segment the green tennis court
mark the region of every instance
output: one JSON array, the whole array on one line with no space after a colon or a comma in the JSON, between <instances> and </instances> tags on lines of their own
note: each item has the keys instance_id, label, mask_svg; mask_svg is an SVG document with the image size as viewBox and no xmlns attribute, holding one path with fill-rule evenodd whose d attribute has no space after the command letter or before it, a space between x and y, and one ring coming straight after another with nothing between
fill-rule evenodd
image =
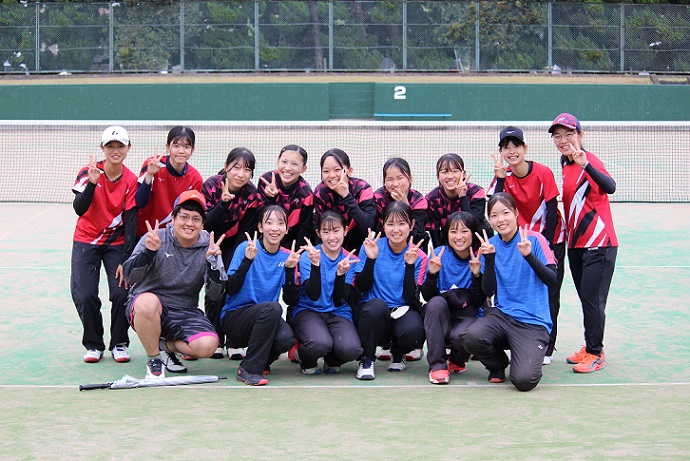
<instances>
[{"instance_id":1,"label":"green tennis court","mask_svg":"<svg viewBox=\"0 0 690 461\"><path fill-rule=\"evenodd\" d=\"M687 459L690 448L690 369L687 358L690 351L690 315L687 310L690 274L690 204L614 203L612 207L621 246L608 306L605 369L592 375L574 375L564 358L582 345L581 311L568 273L564 282L558 349L539 386L529 393L519 393L510 384L492 385L479 361L470 363L466 374L454 376L449 386L429 385L426 361L408 363L407 373L390 374L378 363L376 381L362 382L354 379L355 364L344 365L341 375L305 376L284 357L274 364L268 387L247 387L232 379L238 362L206 359L187 363L190 374L210 374L230 377L220 383L171 388L78 392L78 384L114 381L126 374L143 377L146 357L133 331L130 364L116 364L108 354L98 365L82 362L81 325L69 294L69 266L72 234L76 216L68 204L1 203L0 208L0 269L2 302L0 324L0 391L4 424L0 436L0 459L119 459L345 459Z\"/></svg>"}]
</instances>

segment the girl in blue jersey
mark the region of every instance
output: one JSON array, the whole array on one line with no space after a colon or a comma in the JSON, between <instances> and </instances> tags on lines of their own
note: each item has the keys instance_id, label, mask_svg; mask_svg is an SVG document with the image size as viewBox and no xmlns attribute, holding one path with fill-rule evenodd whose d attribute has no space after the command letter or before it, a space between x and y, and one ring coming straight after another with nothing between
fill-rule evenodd
<instances>
[{"instance_id":1,"label":"girl in blue jersey","mask_svg":"<svg viewBox=\"0 0 690 461\"><path fill-rule=\"evenodd\" d=\"M505 368L510 364L510 380L519 391L528 391L536 387L542 376L542 365L552 327L549 306L548 288L557 285L556 263L547 241L540 233L518 227L518 213L514 199L507 193L501 192L493 195L488 202L489 220L497 235L490 238L477 235L481 243L479 251L484 258L484 271L482 279L482 289L487 296L494 296L494 307L486 309L484 316L473 323L463 335L463 345L468 352L475 355L489 371L489 381L493 383L505 382ZM511 352L510 361L505 352L508 348Z\"/></svg>"},{"instance_id":2,"label":"girl in blue jersey","mask_svg":"<svg viewBox=\"0 0 690 461\"><path fill-rule=\"evenodd\" d=\"M449 382L451 372L460 373L465 371L469 355L462 344L461 336L477 318L481 307L486 301L486 297L481 288L481 263L478 254L473 253L479 249L479 241L475 235L478 231L477 221L470 212L460 211L451 214L447 219L442 233L447 244L431 250L429 255L427 275L420 292L428 302L424 308L424 324L428 349L429 375L430 382L434 384L444 384ZM451 355L447 357L446 346L450 347Z\"/></svg>"},{"instance_id":3,"label":"girl in blue jersey","mask_svg":"<svg viewBox=\"0 0 690 461\"><path fill-rule=\"evenodd\" d=\"M247 240L238 245L229 266L226 287L227 298L221 313L221 321L228 343L235 348L247 347L246 355L238 367L236 379L250 385L265 385L269 381L263 376L270 371L270 364L290 348L294 340L292 330L282 318L282 307L278 301L282 287L283 301L287 304L295 304L299 297L299 288L296 283L295 270L300 258L301 251L288 250L280 246L281 240L288 231L286 210L277 204L263 208L259 216L258 230L263 234L260 241L246 234Z\"/></svg>"},{"instance_id":4,"label":"girl in blue jersey","mask_svg":"<svg viewBox=\"0 0 690 461\"><path fill-rule=\"evenodd\" d=\"M354 316L363 348L363 355L356 375L358 379L371 380L375 378L374 365L376 346L391 343L392 358L388 371L402 371L406 370L405 354L412 350L421 348L425 338L419 294L419 288L425 277L427 266L427 255L417 247L423 242L414 243L410 237L414 224L411 207L403 202L395 201L387 205L383 214L383 227L386 237L368 235L359 253L360 260L356 268L355 286L362 294L361 301L354 310Z\"/></svg>"},{"instance_id":5,"label":"girl in blue jersey","mask_svg":"<svg viewBox=\"0 0 690 461\"><path fill-rule=\"evenodd\" d=\"M355 267L352 263L357 261L351 254L341 247L347 230L344 217L335 211L326 211L319 217L317 233L322 243L314 247L307 239L306 252L302 254L299 265L300 283L300 300L294 308L292 325L296 338L299 342L298 353L302 373L310 375L321 374L321 369L317 367L317 359L324 357L323 371L328 374L338 373L342 364L359 358L363 353L357 330L352 319L352 311L348 302Z\"/></svg>"}]
</instances>

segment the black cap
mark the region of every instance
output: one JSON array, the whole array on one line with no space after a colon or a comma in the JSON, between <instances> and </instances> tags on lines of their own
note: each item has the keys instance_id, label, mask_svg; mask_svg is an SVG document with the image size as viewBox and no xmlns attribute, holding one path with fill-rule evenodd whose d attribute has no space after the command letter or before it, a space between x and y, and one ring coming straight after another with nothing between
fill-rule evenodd
<instances>
[{"instance_id":1,"label":"black cap","mask_svg":"<svg viewBox=\"0 0 690 461\"><path fill-rule=\"evenodd\" d=\"M504 139L511 137L519 139L524 144L524 136L523 131L519 128L512 126L504 128L500 133L499 138L499 146L501 145Z\"/></svg>"}]
</instances>

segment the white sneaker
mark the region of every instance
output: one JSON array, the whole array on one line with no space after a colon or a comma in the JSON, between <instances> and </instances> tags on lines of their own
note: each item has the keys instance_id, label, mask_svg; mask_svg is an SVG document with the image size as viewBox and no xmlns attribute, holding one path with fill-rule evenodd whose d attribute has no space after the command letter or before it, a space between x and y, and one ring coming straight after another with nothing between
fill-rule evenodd
<instances>
[{"instance_id":1,"label":"white sneaker","mask_svg":"<svg viewBox=\"0 0 690 461\"><path fill-rule=\"evenodd\" d=\"M403 356L398 360L397 361L394 357L388 367L388 371L391 372L402 372L406 370L406 360Z\"/></svg>"},{"instance_id":2,"label":"white sneaker","mask_svg":"<svg viewBox=\"0 0 690 461\"><path fill-rule=\"evenodd\" d=\"M130 361L130 357L128 353L126 345L118 345L111 350L111 354L114 360L119 363L125 363Z\"/></svg>"},{"instance_id":3,"label":"white sneaker","mask_svg":"<svg viewBox=\"0 0 690 461\"><path fill-rule=\"evenodd\" d=\"M181 363L174 352L169 352L161 350L160 353L160 359L164 366L167 370L173 373L187 373L187 367Z\"/></svg>"},{"instance_id":4,"label":"white sneaker","mask_svg":"<svg viewBox=\"0 0 690 461\"><path fill-rule=\"evenodd\" d=\"M547 365L551 364L552 360L552 356L544 356L543 361L543 365Z\"/></svg>"},{"instance_id":5,"label":"white sneaker","mask_svg":"<svg viewBox=\"0 0 690 461\"><path fill-rule=\"evenodd\" d=\"M365 358L365 359L360 360L359 365L356 376L357 379L364 380L371 380L375 379L374 364L373 360Z\"/></svg>"},{"instance_id":6,"label":"white sneaker","mask_svg":"<svg viewBox=\"0 0 690 461\"><path fill-rule=\"evenodd\" d=\"M159 357L154 358L149 358L147 362L145 379L160 379L165 378L165 366Z\"/></svg>"},{"instance_id":7,"label":"white sneaker","mask_svg":"<svg viewBox=\"0 0 690 461\"><path fill-rule=\"evenodd\" d=\"M226 352L229 360L237 360L243 360L246 354L245 349L241 348L227 348Z\"/></svg>"},{"instance_id":8,"label":"white sneaker","mask_svg":"<svg viewBox=\"0 0 690 461\"><path fill-rule=\"evenodd\" d=\"M101 351L94 349L90 349L92 350L87 350L87 351L84 356L84 362L89 363L96 363L100 361L100 360L103 356L103 351Z\"/></svg>"},{"instance_id":9,"label":"white sneaker","mask_svg":"<svg viewBox=\"0 0 690 461\"><path fill-rule=\"evenodd\" d=\"M224 356L224 348L222 347L218 347L215 351L210 358L215 359L222 359Z\"/></svg>"},{"instance_id":10,"label":"white sneaker","mask_svg":"<svg viewBox=\"0 0 690 461\"><path fill-rule=\"evenodd\" d=\"M421 349L416 349L409 352L405 355L405 359L409 361L417 361L421 360L424 356L424 354L423 349L419 348Z\"/></svg>"},{"instance_id":11,"label":"white sneaker","mask_svg":"<svg viewBox=\"0 0 690 461\"><path fill-rule=\"evenodd\" d=\"M392 355L390 349L383 348L379 348L379 349L376 354L376 359L384 361L391 360Z\"/></svg>"},{"instance_id":12,"label":"white sneaker","mask_svg":"<svg viewBox=\"0 0 690 461\"><path fill-rule=\"evenodd\" d=\"M322 373L322 372L321 368L315 367L313 368L300 368L301 373L307 375L318 375Z\"/></svg>"}]
</instances>

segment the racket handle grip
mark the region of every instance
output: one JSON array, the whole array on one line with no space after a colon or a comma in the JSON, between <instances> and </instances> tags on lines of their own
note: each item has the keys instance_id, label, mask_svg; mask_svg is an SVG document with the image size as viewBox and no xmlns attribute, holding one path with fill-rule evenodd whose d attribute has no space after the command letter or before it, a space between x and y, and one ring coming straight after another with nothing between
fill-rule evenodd
<instances>
[{"instance_id":1,"label":"racket handle grip","mask_svg":"<svg viewBox=\"0 0 690 461\"><path fill-rule=\"evenodd\" d=\"M102 389L106 389L110 387L111 383L104 383L100 384L90 384L80 385L79 387L79 391L89 390Z\"/></svg>"}]
</instances>

